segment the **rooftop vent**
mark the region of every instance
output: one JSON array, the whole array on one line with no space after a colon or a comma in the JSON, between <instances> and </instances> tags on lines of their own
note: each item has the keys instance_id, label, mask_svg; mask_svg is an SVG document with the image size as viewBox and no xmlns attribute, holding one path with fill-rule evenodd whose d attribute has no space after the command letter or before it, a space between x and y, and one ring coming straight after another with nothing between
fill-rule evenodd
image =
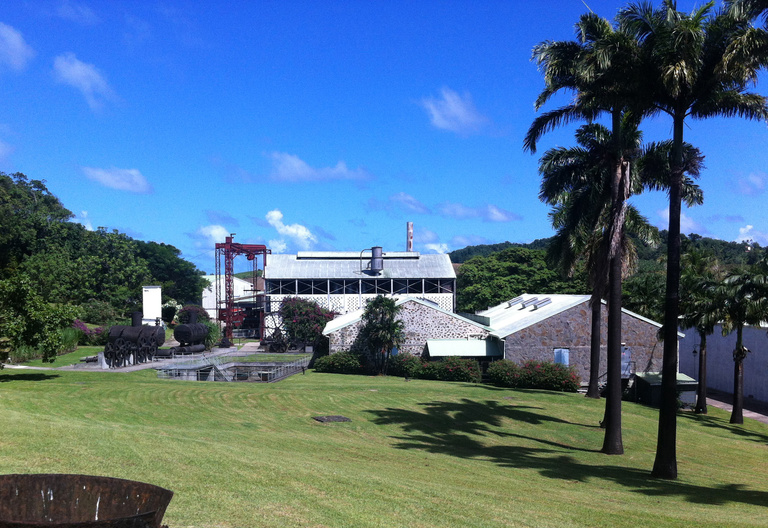
<instances>
[{"instance_id":1,"label":"rooftop vent","mask_svg":"<svg viewBox=\"0 0 768 528\"><path fill-rule=\"evenodd\" d=\"M383 248L379 246L374 246L376 247L372 247L372 257L370 267L372 274L376 274L380 273L383 269L384 265L383 256Z\"/></svg>"},{"instance_id":2,"label":"rooftop vent","mask_svg":"<svg viewBox=\"0 0 768 528\"><path fill-rule=\"evenodd\" d=\"M538 300L538 297L533 297L533 298L526 300L528 301L523 301L521 304L521 309L524 309L530 306L535 304Z\"/></svg>"},{"instance_id":3,"label":"rooftop vent","mask_svg":"<svg viewBox=\"0 0 768 528\"><path fill-rule=\"evenodd\" d=\"M533 308L535 310L551 303L552 302L551 298L547 297L546 297L534 303Z\"/></svg>"},{"instance_id":4,"label":"rooftop vent","mask_svg":"<svg viewBox=\"0 0 768 528\"><path fill-rule=\"evenodd\" d=\"M512 299L513 300L508 301L508 307L511 307L523 301L523 297L521 296L517 297Z\"/></svg>"}]
</instances>

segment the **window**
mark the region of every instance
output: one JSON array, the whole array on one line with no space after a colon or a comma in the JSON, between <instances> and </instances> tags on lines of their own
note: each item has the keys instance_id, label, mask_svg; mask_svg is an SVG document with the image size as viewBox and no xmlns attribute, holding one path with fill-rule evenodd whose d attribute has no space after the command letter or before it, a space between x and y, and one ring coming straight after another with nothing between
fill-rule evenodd
<instances>
[{"instance_id":1,"label":"window","mask_svg":"<svg viewBox=\"0 0 768 528\"><path fill-rule=\"evenodd\" d=\"M555 348L554 351L554 363L563 365L568 366L569 364L569 352L570 352L568 348Z\"/></svg>"}]
</instances>

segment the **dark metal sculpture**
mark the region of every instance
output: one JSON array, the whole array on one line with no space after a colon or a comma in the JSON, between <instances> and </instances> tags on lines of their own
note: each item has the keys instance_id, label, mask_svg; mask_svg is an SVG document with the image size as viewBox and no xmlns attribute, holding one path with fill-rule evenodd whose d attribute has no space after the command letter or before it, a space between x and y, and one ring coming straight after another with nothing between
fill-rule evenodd
<instances>
[{"instance_id":1,"label":"dark metal sculpture","mask_svg":"<svg viewBox=\"0 0 768 528\"><path fill-rule=\"evenodd\" d=\"M0 528L160 528L165 511L173 496L172 491L146 483L109 477L65 474L38 474L26 475L0 475Z\"/></svg>"},{"instance_id":2,"label":"dark metal sculpture","mask_svg":"<svg viewBox=\"0 0 768 528\"><path fill-rule=\"evenodd\" d=\"M165 341L165 330L160 326L141 325L141 317L134 314L132 320L133 326L117 325L110 327L108 341L104 350L104 358L107 364L111 368L123 367L129 364L137 364L151 361L156 354L158 349Z\"/></svg>"},{"instance_id":3,"label":"dark metal sculpture","mask_svg":"<svg viewBox=\"0 0 768 528\"><path fill-rule=\"evenodd\" d=\"M207 326L201 323L197 323L197 314L191 311L189 323L178 325L174 330L174 339L179 342L179 346L171 348L171 355L181 355L202 352L206 349L204 343L209 331Z\"/></svg>"}]
</instances>

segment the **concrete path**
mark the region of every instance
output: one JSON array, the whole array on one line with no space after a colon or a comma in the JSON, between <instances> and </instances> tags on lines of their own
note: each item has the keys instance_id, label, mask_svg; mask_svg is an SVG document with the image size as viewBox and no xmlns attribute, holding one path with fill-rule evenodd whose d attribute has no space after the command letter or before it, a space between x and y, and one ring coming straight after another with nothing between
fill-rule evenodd
<instances>
[{"instance_id":1,"label":"concrete path","mask_svg":"<svg viewBox=\"0 0 768 528\"><path fill-rule=\"evenodd\" d=\"M761 402L751 401L745 398L744 404L743 417L756 420L768 424L768 405ZM732 412L732 395L730 394L708 389L707 405L716 407L724 410L728 412Z\"/></svg>"}]
</instances>

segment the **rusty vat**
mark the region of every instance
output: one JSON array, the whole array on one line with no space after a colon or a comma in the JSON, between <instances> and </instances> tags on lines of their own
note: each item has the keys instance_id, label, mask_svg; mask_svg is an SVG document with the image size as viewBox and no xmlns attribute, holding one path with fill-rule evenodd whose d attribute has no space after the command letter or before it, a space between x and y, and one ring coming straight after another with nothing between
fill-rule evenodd
<instances>
[{"instance_id":1,"label":"rusty vat","mask_svg":"<svg viewBox=\"0 0 768 528\"><path fill-rule=\"evenodd\" d=\"M0 528L160 528L164 513L173 495L172 491L153 485L136 481L108 477L66 474L13 474L0 476Z\"/></svg>"}]
</instances>

